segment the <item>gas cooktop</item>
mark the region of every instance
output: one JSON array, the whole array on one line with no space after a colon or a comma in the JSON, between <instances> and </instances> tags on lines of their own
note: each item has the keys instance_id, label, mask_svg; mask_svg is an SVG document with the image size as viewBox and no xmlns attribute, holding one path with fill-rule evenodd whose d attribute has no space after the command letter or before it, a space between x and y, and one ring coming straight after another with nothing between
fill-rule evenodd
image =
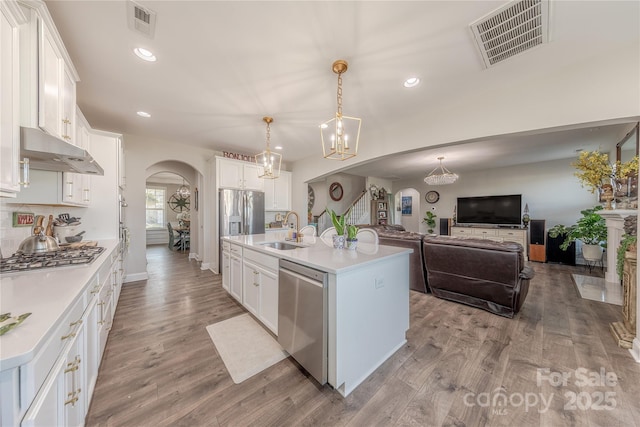
<instances>
[{"instance_id":1,"label":"gas cooktop","mask_svg":"<svg viewBox=\"0 0 640 427\"><path fill-rule=\"evenodd\" d=\"M93 262L105 249L97 246L82 246L78 247L61 248L60 250L30 254L21 254L17 253L10 257L1 259L0 262L0 273L6 273L36 270L44 268L68 266L74 265L89 264Z\"/></svg>"}]
</instances>

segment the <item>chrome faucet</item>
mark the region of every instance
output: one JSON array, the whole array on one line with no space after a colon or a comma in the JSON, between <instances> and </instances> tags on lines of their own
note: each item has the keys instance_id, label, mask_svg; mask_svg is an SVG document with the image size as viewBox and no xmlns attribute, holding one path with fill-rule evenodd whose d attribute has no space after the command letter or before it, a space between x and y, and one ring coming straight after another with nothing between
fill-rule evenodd
<instances>
[{"instance_id":1,"label":"chrome faucet","mask_svg":"<svg viewBox=\"0 0 640 427\"><path fill-rule=\"evenodd\" d=\"M299 227L299 215L294 211L289 211L286 215L284 219L284 223L288 225L288 219L291 214L294 214L296 217L296 229L295 227L296 232L296 236L295 241L299 243L300 242L302 241L302 238L300 234Z\"/></svg>"}]
</instances>

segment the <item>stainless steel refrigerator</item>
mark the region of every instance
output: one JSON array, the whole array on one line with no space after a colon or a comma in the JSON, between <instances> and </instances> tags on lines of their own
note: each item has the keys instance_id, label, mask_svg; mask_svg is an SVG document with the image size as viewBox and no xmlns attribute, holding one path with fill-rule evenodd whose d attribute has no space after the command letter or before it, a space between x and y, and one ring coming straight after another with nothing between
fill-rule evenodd
<instances>
[{"instance_id":1,"label":"stainless steel refrigerator","mask_svg":"<svg viewBox=\"0 0 640 427\"><path fill-rule=\"evenodd\" d=\"M220 236L233 236L238 235L261 234L265 233L265 219L264 192L226 189L221 189L219 192L219 204L220 210L219 215L220 225L219 230Z\"/></svg>"}]
</instances>

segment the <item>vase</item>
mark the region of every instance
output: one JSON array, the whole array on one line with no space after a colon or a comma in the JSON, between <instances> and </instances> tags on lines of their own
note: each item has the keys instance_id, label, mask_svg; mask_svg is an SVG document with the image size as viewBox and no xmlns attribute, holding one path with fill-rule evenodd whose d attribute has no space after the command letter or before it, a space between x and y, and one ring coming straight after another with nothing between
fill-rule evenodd
<instances>
[{"instance_id":1,"label":"vase","mask_svg":"<svg viewBox=\"0 0 640 427\"><path fill-rule=\"evenodd\" d=\"M333 245L334 249L343 249L345 244L345 239L344 235L334 235L332 236L333 240Z\"/></svg>"},{"instance_id":2,"label":"vase","mask_svg":"<svg viewBox=\"0 0 640 427\"><path fill-rule=\"evenodd\" d=\"M583 244L582 249L583 258L588 261L592 261L593 262L597 261L601 261L603 253L600 245L588 244Z\"/></svg>"},{"instance_id":3,"label":"vase","mask_svg":"<svg viewBox=\"0 0 640 427\"><path fill-rule=\"evenodd\" d=\"M358 241L358 239L347 239L346 242L346 248L350 250L356 250Z\"/></svg>"}]
</instances>

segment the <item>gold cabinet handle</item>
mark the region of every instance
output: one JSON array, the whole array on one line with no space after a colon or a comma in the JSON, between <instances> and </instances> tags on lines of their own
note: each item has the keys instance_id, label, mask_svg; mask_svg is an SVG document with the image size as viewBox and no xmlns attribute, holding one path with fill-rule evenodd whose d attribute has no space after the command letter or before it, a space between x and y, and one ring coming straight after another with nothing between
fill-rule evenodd
<instances>
[{"instance_id":1,"label":"gold cabinet handle","mask_svg":"<svg viewBox=\"0 0 640 427\"><path fill-rule=\"evenodd\" d=\"M28 188L30 184L29 172L30 170L29 165L30 167L30 162L29 158L25 157L22 161L18 162L23 165L23 178L21 182L19 182L19 185L21 185L25 188Z\"/></svg>"}]
</instances>

